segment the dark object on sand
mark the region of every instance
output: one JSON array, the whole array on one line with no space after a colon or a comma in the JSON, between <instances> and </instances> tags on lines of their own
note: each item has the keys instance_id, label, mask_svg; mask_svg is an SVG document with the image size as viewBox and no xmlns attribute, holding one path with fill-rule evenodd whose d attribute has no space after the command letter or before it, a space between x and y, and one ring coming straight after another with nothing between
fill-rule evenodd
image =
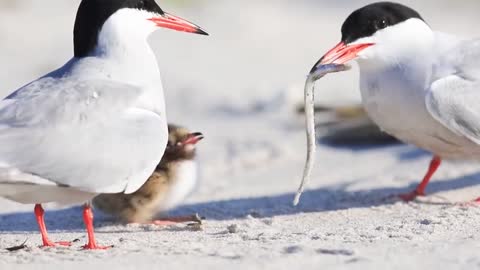
<instances>
[{"instance_id":1,"label":"dark object on sand","mask_svg":"<svg viewBox=\"0 0 480 270\"><path fill-rule=\"evenodd\" d=\"M12 252L21 250L27 248L26 242L28 241L28 239L26 240L20 245L12 247L6 248L6 250Z\"/></svg>"}]
</instances>

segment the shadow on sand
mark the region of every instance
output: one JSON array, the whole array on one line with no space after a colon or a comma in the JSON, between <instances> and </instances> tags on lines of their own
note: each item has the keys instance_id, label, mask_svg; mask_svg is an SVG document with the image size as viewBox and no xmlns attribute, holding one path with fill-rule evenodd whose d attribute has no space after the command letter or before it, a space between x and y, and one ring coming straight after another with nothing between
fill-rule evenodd
<instances>
[{"instance_id":1,"label":"shadow on sand","mask_svg":"<svg viewBox=\"0 0 480 270\"><path fill-rule=\"evenodd\" d=\"M365 208L395 203L394 199L385 199L394 194L398 194L414 188L416 183L407 188L383 188L352 192L347 191L349 184L306 191L299 206L294 208L292 205L293 193L252 198L243 198L208 202L182 206L171 212L172 215L185 215L197 212L209 220L227 220L245 217L249 215L265 218L282 215L290 215L301 213L331 211L355 208ZM82 209L77 207L67 209L47 211L46 216L48 230L75 231L84 231L82 220ZM16 213L0 215L0 231L6 233L38 231L33 212ZM433 181L429 186L428 191L430 195L443 191L467 188L480 184L479 178L480 174L476 173L471 175L445 181ZM98 213L96 221L97 227L111 225L111 219Z\"/></svg>"}]
</instances>

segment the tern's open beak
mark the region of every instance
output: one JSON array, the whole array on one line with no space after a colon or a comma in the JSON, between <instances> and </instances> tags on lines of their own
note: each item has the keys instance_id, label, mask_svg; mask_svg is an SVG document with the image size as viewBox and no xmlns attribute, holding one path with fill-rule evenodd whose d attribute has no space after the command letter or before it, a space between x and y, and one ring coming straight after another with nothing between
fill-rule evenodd
<instances>
[{"instance_id":1,"label":"tern's open beak","mask_svg":"<svg viewBox=\"0 0 480 270\"><path fill-rule=\"evenodd\" d=\"M194 145L196 144L204 138L203 134L199 132L194 132L196 133L190 133L182 142L183 145Z\"/></svg>"},{"instance_id":2,"label":"tern's open beak","mask_svg":"<svg viewBox=\"0 0 480 270\"><path fill-rule=\"evenodd\" d=\"M348 45L341 41L340 43L330 50L316 63L311 72L313 73L320 65L333 64L344 64L356 58L360 52L369 47L370 47L376 44L372 43L366 43L360 44Z\"/></svg>"},{"instance_id":3,"label":"tern's open beak","mask_svg":"<svg viewBox=\"0 0 480 270\"><path fill-rule=\"evenodd\" d=\"M166 13L162 15L157 17L150 18L149 20L153 22L159 27L161 27L175 30L185 32L199 34L204 35L208 35L208 33L206 32L200 27L186 20L176 16Z\"/></svg>"}]
</instances>

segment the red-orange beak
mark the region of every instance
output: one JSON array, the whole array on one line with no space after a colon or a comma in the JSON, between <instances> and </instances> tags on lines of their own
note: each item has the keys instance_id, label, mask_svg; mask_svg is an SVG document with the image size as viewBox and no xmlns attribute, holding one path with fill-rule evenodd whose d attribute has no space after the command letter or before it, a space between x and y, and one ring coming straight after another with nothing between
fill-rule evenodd
<instances>
[{"instance_id":1,"label":"red-orange beak","mask_svg":"<svg viewBox=\"0 0 480 270\"><path fill-rule=\"evenodd\" d=\"M200 27L186 20L176 16L166 13L165 12L162 16L150 18L149 20L153 22L159 27L161 27L171 29L178 31L199 34L204 35L208 35L208 33L206 32Z\"/></svg>"},{"instance_id":2,"label":"red-orange beak","mask_svg":"<svg viewBox=\"0 0 480 270\"><path fill-rule=\"evenodd\" d=\"M316 70L318 66L322 65L333 64L344 64L356 58L360 52L376 44L372 43L368 43L360 44L348 45L341 41L340 43L330 50L317 62L312 70L312 72Z\"/></svg>"},{"instance_id":3,"label":"red-orange beak","mask_svg":"<svg viewBox=\"0 0 480 270\"><path fill-rule=\"evenodd\" d=\"M203 134L199 132L189 134L182 142L182 145L194 145L198 143L200 141L204 139L204 138Z\"/></svg>"}]
</instances>

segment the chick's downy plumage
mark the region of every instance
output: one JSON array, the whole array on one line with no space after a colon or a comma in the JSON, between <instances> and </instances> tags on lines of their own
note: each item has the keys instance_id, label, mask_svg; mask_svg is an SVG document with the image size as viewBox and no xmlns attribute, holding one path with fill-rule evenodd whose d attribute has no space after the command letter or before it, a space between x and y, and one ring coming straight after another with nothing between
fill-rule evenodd
<instances>
[{"instance_id":1,"label":"chick's downy plumage","mask_svg":"<svg viewBox=\"0 0 480 270\"><path fill-rule=\"evenodd\" d=\"M164 155L154 172L140 189L131 194L118 193L116 194L102 194L93 199L93 203L95 207L104 212L118 218L122 221L128 223L142 223L151 222L161 213L175 207L183 201L193 190L196 185L197 179L197 164L195 160L196 152L196 143L204 138L201 133L191 133L185 128L174 125L169 125L169 138L167 147Z\"/></svg>"}]
</instances>

